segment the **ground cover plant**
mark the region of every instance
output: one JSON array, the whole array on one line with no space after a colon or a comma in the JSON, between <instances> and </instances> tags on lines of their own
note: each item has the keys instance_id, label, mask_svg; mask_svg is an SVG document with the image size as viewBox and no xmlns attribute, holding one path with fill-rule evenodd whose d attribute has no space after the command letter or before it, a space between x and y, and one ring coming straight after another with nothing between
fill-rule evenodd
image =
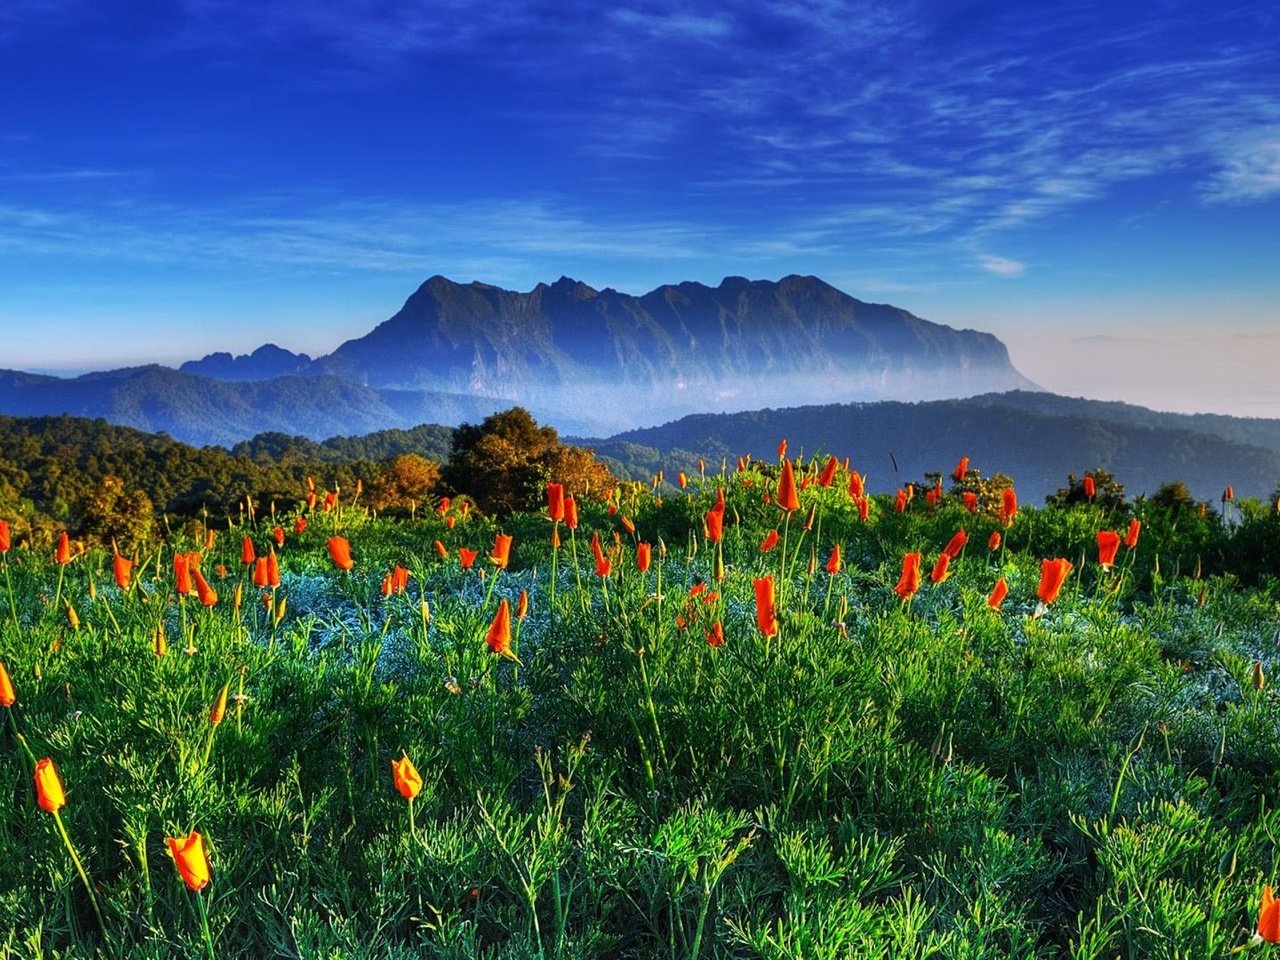
<instances>
[{"instance_id":1,"label":"ground cover plant","mask_svg":"<svg viewBox=\"0 0 1280 960\"><path fill-rule=\"evenodd\" d=\"M604 491L546 486L544 509L493 519L457 499L395 520L373 518L360 496L301 489L292 508L248 504L231 518L184 527L124 555L59 542L20 550L0 525L0 785L0 957L966 957L1219 957L1280 941L1280 906L1270 899L1278 831L1277 583L1263 564L1248 578L1209 574L1233 548L1275 557L1276 522L1257 506L1130 502L1086 475L1043 509L1020 505L1010 480L978 478L966 464L888 497L866 497L857 471L831 457L790 461L783 447L775 464L740 462Z\"/></svg>"}]
</instances>

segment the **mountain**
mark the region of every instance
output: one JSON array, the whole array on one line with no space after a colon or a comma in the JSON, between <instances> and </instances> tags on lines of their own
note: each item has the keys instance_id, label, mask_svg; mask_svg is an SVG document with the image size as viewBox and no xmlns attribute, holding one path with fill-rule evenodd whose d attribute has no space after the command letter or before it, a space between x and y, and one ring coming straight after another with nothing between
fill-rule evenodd
<instances>
[{"instance_id":1,"label":"mountain","mask_svg":"<svg viewBox=\"0 0 1280 960\"><path fill-rule=\"evenodd\" d=\"M234 356L226 352L210 353L200 360L184 362L179 368L180 372L233 381L256 381L306 373L313 360L306 354L296 354L272 344L266 344L247 355Z\"/></svg>"},{"instance_id":2,"label":"mountain","mask_svg":"<svg viewBox=\"0 0 1280 960\"><path fill-rule=\"evenodd\" d=\"M558 425L567 416L593 416L604 430L641 425L691 411L743 409L810 398L836 400L962 396L983 391L1037 388L1012 367L1005 346L992 335L931 323L896 307L859 301L815 277L789 276L777 282L728 277L717 288L691 282L663 286L638 297L607 289L600 291L567 277L524 294L477 282L464 285L436 275L423 284L395 315L364 336L347 341L312 366L316 370L377 387L479 394L525 405Z\"/></svg>"},{"instance_id":3,"label":"mountain","mask_svg":"<svg viewBox=\"0 0 1280 960\"><path fill-rule=\"evenodd\" d=\"M925 471L949 472L961 456L971 456L972 466L986 473L1001 472L1014 476L1020 494L1038 500L1065 485L1067 476L1102 466L1114 474L1130 494L1154 492L1162 483L1182 479L1199 499L1216 499L1228 484L1241 496L1269 497L1280 479L1280 439L1265 446L1175 425L1187 419L1124 405L1105 405L1107 418L1090 411L1093 402L1015 393L957 400L810 406L726 414L694 415L657 427L625 432L606 439L570 441L592 447L619 471L645 479L659 469L694 471L698 457L706 458L708 471L719 471L723 459L749 453L759 459L774 460L779 439L786 438L793 453L849 455L852 467L864 473L871 491L888 492L908 481L921 482ZM1062 400L1063 413L1027 409L1034 399L1048 408ZM1267 431L1245 425L1234 429L1261 436Z\"/></svg>"}]
</instances>

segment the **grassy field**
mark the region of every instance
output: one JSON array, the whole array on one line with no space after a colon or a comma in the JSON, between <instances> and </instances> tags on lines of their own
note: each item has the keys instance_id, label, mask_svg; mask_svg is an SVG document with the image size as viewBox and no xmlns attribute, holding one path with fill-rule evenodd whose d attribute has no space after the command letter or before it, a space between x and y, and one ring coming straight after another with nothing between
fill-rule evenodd
<instances>
[{"instance_id":1,"label":"grassy field","mask_svg":"<svg viewBox=\"0 0 1280 960\"><path fill-rule=\"evenodd\" d=\"M89 551L57 564L53 547L11 548L0 559L0 654L16 695L0 731L0 957L738 957L793 958L1216 957L1251 948L1263 887L1277 876L1280 710L1268 679L1278 662L1280 591L1265 565L1242 577L1223 557L1262 556L1280 536L1275 519L1224 501L1221 512L1092 503L1000 513L1003 504L919 492L897 513L893 497L853 498L845 468L796 462L797 510L775 464L693 478L688 486L625 487L607 504L579 498L576 530L540 511L494 523L454 505L407 520L370 519L358 502L292 513L188 530L140 555L121 589L110 552ZM175 555L195 552L209 589L178 597ZM1099 563L1098 531L1129 535L1133 518L1142 526L1109 569ZM194 830L203 838L209 881L193 856L185 883L174 862ZM254 587L258 559L276 550L280 587ZM1056 557L1072 565L1056 598L1041 574ZM46 763L38 792L34 763L50 758L66 794L61 807ZM513 537L507 566L492 561L498 533ZM921 553L919 590L904 575L904 556ZM998 610L989 601L1001 577L1009 591ZM950 544L954 555L938 583L938 555Z\"/></svg>"}]
</instances>

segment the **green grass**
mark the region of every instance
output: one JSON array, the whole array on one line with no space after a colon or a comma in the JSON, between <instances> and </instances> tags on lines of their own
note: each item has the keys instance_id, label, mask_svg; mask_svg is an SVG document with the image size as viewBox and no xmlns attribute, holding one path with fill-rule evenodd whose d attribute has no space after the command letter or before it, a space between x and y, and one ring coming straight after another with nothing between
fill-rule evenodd
<instances>
[{"instance_id":1,"label":"green grass","mask_svg":"<svg viewBox=\"0 0 1280 960\"><path fill-rule=\"evenodd\" d=\"M287 612L277 627L247 582L236 611L241 536L266 549L273 521L221 533L202 566L221 596L213 610L172 596L172 553L198 547L180 538L142 557L130 591L112 585L110 556L90 551L61 570L43 555L5 554L0 653L19 693L0 738L0 958L204 955L200 902L180 881L164 839L198 829L208 846L213 882L201 893L217 957L336 957L1195 958L1223 956L1250 942L1261 887L1275 877L1280 710L1271 685L1256 690L1251 668L1276 671L1279 589L1266 575L1193 579L1197 558L1229 554L1233 536L1274 549L1256 526L1175 517L1142 503L1143 539L1109 574L1095 563L1094 534L1129 520L1088 506L1020 511L998 552L985 549L995 523L947 497L933 510L919 496L901 516L878 497L865 524L840 485L803 490L801 510L788 519L762 499L774 480L757 470L698 481L688 491L625 489L616 516L584 503L582 527L563 536L551 602L551 521L532 513L503 522L428 514L411 523L319 514L281 550ZM37 807L31 769L13 731L57 764L68 796L60 815L90 878L105 934L52 816ZM519 663L496 656L483 641L499 601L528 590L530 615L515 626ZM1076 564L1060 598L1036 617L1040 559L1059 555ZM720 484L727 494L722 582L701 524ZM752 579L777 576L779 636L758 631ZM908 604L893 593L905 551L924 552L924 585ZM425 781L412 811L393 785L390 760L409 755ZM941 585L927 579L939 550L961 526L970 540ZM350 575L334 571L324 544L337 531L350 539L357 564ZM496 529L515 534L511 567L498 572L485 560ZM595 575L590 532L619 549L607 582ZM405 595L381 597L380 580L398 562L413 572ZM219 727L208 716L224 683L234 697ZM998 613L985 600L999 575L1012 589ZM635 542L655 544L652 569L636 570ZM481 550L474 570L459 569L457 546ZM837 542L845 565L833 578L822 567ZM785 530L782 549L757 549L771 528ZM171 648L157 658L152 642L162 622ZM719 619L726 644L710 646L705 631ZM81 625L71 630L62 598L74 607Z\"/></svg>"}]
</instances>

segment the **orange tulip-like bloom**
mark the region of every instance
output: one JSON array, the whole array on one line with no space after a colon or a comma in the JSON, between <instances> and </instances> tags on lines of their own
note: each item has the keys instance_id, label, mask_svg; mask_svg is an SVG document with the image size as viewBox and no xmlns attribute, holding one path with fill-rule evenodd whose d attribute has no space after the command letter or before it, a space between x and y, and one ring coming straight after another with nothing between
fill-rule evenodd
<instances>
[{"instance_id":1,"label":"orange tulip-like bloom","mask_svg":"<svg viewBox=\"0 0 1280 960\"><path fill-rule=\"evenodd\" d=\"M1117 552L1121 542L1121 537L1117 532L1106 530L1097 533L1098 557L1100 565L1109 570L1114 564Z\"/></svg>"},{"instance_id":2,"label":"orange tulip-like bloom","mask_svg":"<svg viewBox=\"0 0 1280 960\"><path fill-rule=\"evenodd\" d=\"M957 558L967 542L968 537L966 530L962 528L952 537L944 548L942 553L952 558Z\"/></svg>"},{"instance_id":3,"label":"orange tulip-like bloom","mask_svg":"<svg viewBox=\"0 0 1280 960\"><path fill-rule=\"evenodd\" d=\"M489 560L500 569L504 569L508 566L513 536L508 534L496 534Z\"/></svg>"},{"instance_id":4,"label":"orange tulip-like bloom","mask_svg":"<svg viewBox=\"0 0 1280 960\"><path fill-rule=\"evenodd\" d=\"M766 535L759 548L761 553L767 553L773 550L778 545L780 538L779 533L775 528Z\"/></svg>"},{"instance_id":5,"label":"orange tulip-like bloom","mask_svg":"<svg viewBox=\"0 0 1280 960\"><path fill-rule=\"evenodd\" d=\"M705 531L707 540L711 542L720 542L723 537L723 531L724 513L723 509L713 509L707 512L705 520Z\"/></svg>"},{"instance_id":6,"label":"orange tulip-like bloom","mask_svg":"<svg viewBox=\"0 0 1280 960\"><path fill-rule=\"evenodd\" d=\"M566 496L564 500L564 521L567 528L575 531L579 523L576 501L572 496Z\"/></svg>"},{"instance_id":7,"label":"orange tulip-like bloom","mask_svg":"<svg viewBox=\"0 0 1280 960\"><path fill-rule=\"evenodd\" d=\"M492 651L506 657L514 659L511 649L511 612L508 600L504 597L500 602L486 637L486 642Z\"/></svg>"},{"instance_id":8,"label":"orange tulip-like bloom","mask_svg":"<svg viewBox=\"0 0 1280 960\"><path fill-rule=\"evenodd\" d=\"M866 521L869 515L870 498L864 495L857 498L856 502L860 521Z\"/></svg>"},{"instance_id":9,"label":"orange tulip-like bloom","mask_svg":"<svg viewBox=\"0 0 1280 960\"><path fill-rule=\"evenodd\" d=\"M395 565L390 575L392 592L396 594L403 594L407 589L410 576L410 570L399 565Z\"/></svg>"},{"instance_id":10,"label":"orange tulip-like bloom","mask_svg":"<svg viewBox=\"0 0 1280 960\"><path fill-rule=\"evenodd\" d=\"M7 708L12 706L16 701L16 691L6 667L3 661L0 661L0 705Z\"/></svg>"},{"instance_id":11,"label":"orange tulip-like bloom","mask_svg":"<svg viewBox=\"0 0 1280 960\"><path fill-rule=\"evenodd\" d=\"M1261 898L1257 928L1257 936L1268 943L1280 943L1280 901L1274 898L1272 888L1264 885Z\"/></svg>"},{"instance_id":12,"label":"orange tulip-like bloom","mask_svg":"<svg viewBox=\"0 0 1280 960\"><path fill-rule=\"evenodd\" d=\"M441 559L446 559L448 556L448 551L444 544L439 540L434 540L434 547L436 552Z\"/></svg>"},{"instance_id":13,"label":"orange tulip-like bloom","mask_svg":"<svg viewBox=\"0 0 1280 960\"><path fill-rule=\"evenodd\" d=\"M518 598L515 615L517 620L522 621L527 617L529 606L529 597L526 589L522 589Z\"/></svg>"},{"instance_id":14,"label":"orange tulip-like bloom","mask_svg":"<svg viewBox=\"0 0 1280 960\"><path fill-rule=\"evenodd\" d=\"M351 556L349 540L340 536L333 536L328 539L328 549L333 562L337 568L345 572L349 571L355 566Z\"/></svg>"},{"instance_id":15,"label":"orange tulip-like bloom","mask_svg":"<svg viewBox=\"0 0 1280 960\"><path fill-rule=\"evenodd\" d=\"M266 557L256 558L252 578L252 582L255 587L262 588L266 588L269 582L267 561Z\"/></svg>"},{"instance_id":16,"label":"orange tulip-like bloom","mask_svg":"<svg viewBox=\"0 0 1280 960\"><path fill-rule=\"evenodd\" d=\"M254 545L251 537L245 536L242 542L241 563L245 566L250 566L256 563L256 557Z\"/></svg>"},{"instance_id":17,"label":"orange tulip-like bloom","mask_svg":"<svg viewBox=\"0 0 1280 960\"><path fill-rule=\"evenodd\" d=\"M129 587L131 580L131 574L133 566L133 561L116 553L113 558L113 574L115 582L119 589L125 590Z\"/></svg>"},{"instance_id":18,"label":"orange tulip-like bloom","mask_svg":"<svg viewBox=\"0 0 1280 960\"><path fill-rule=\"evenodd\" d=\"M636 553L636 559L637 567L642 573L647 572L651 564L652 552L652 548L651 544L642 542L637 544Z\"/></svg>"},{"instance_id":19,"label":"orange tulip-like bloom","mask_svg":"<svg viewBox=\"0 0 1280 960\"><path fill-rule=\"evenodd\" d=\"M279 587L281 582L281 577L278 557L273 550L270 550L267 559L267 584L270 588L275 589Z\"/></svg>"},{"instance_id":20,"label":"orange tulip-like bloom","mask_svg":"<svg viewBox=\"0 0 1280 960\"><path fill-rule=\"evenodd\" d=\"M852 471L850 477L848 491L850 497L856 499L865 496L865 482L863 476L856 471Z\"/></svg>"},{"instance_id":21,"label":"orange tulip-like bloom","mask_svg":"<svg viewBox=\"0 0 1280 960\"><path fill-rule=\"evenodd\" d=\"M325 513L330 512L338 505L338 494L335 492L328 492L323 501L322 508Z\"/></svg>"},{"instance_id":22,"label":"orange tulip-like bloom","mask_svg":"<svg viewBox=\"0 0 1280 960\"><path fill-rule=\"evenodd\" d=\"M316 492L313 490L307 493L306 500L307 508L313 510L315 507L318 499Z\"/></svg>"},{"instance_id":23,"label":"orange tulip-like bloom","mask_svg":"<svg viewBox=\"0 0 1280 960\"><path fill-rule=\"evenodd\" d=\"M411 801L421 792L423 781L415 766L409 759L406 754L402 754L402 758L390 761L392 769L394 785L400 794L407 800Z\"/></svg>"},{"instance_id":24,"label":"orange tulip-like bloom","mask_svg":"<svg viewBox=\"0 0 1280 960\"><path fill-rule=\"evenodd\" d=\"M775 581L772 574L765 577L753 580L756 605L756 616L758 628L764 637L773 637L779 633L779 625L776 617L775 594Z\"/></svg>"},{"instance_id":25,"label":"orange tulip-like bloom","mask_svg":"<svg viewBox=\"0 0 1280 960\"><path fill-rule=\"evenodd\" d=\"M682 471L678 473L678 484L681 489L685 489L687 487L688 481L686 473Z\"/></svg>"},{"instance_id":26,"label":"orange tulip-like bloom","mask_svg":"<svg viewBox=\"0 0 1280 960\"><path fill-rule=\"evenodd\" d=\"M66 801L63 786L52 759L47 757L37 761L34 772L34 777L38 804L44 810L51 813L55 813L65 805Z\"/></svg>"},{"instance_id":27,"label":"orange tulip-like bloom","mask_svg":"<svg viewBox=\"0 0 1280 960\"><path fill-rule=\"evenodd\" d=\"M977 509L977 496L975 492L971 491L965 491L962 495L962 500L964 508L969 512L974 513Z\"/></svg>"},{"instance_id":28,"label":"orange tulip-like bloom","mask_svg":"<svg viewBox=\"0 0 1280 960\"><path fill-rule=\"evenodd\" d=\"M273 536L276 542L277 546L283 547L286 537L284 529L280 526L275 526L273 529Z\"/></svg>"},{"instance_id":29,"label":"orange tulip-like bloom","mask_svg":"<svg viewBox=\"0 0 1280 960\"><path fill-rule=\"evenodd\" d=\"M788 446L788 441L784 438L780 440L777 449L777 454L779 461L786 457ZM739 458L740 462L743 458Z\"/></svg>"},{"instance_id":30,"label":"orange tulip-like bloom","mask_svg":"<svg viewBox=\"0 0 1280 960\"><path fill-rule=\"evenodd\" d=\"M1002 522L1006 525L1011 524L1016 515L1018 508L1017 496L1014 489L1012 487L1002 490L1002 504L1000 514Z\"/></svg>"},{"instance_id":31,"label":"orange tulip-like bloom","mask_svg":"<svg viewBox=\"0 0 1280 960\"><path fill-rule=\"evenodd\" d=\"M988 540L988 550L993 551L997 550L1000 548L1002 541L1002 537L999 531L993 531Z\"/></svg>"},{"instance_id":32,"label":"orange tulip-like bloom","mask_svg":"<svg viewBox=\"0 0 1280 960\"><path fill-rule=\"evenodd\" d=\"M958 483L962 482L966 478L970 460L968 456L962 456L959 460L955 469L952 474L953 480Z\"/></svg>"},{"instance_id":33,"label":"orange tulip-like bloom","mask_svg":"<svg viewBox=\"0 0 1280 960\"><path fill-rule=\"evenodd\" d=\"M1043 560L1041 580L1037 590L1037 596L1046 606L1053 603L1058 597L1067 577L1073 568L1071 561L1061 558Z\"/></svg>"},{"instance_id":34,"label":"orange tulip-like bloom","mask_svg":"<svg viewBox=\"0 0 1280 960\"><path fill-rule=\"evenodd\" d=\"M443 516L448 512L451 507L451 498L446 496L447 497L442 497L438 506L437 511L439 515Z\"/></svg>"},{"instance_id":35,"label":"orange tulip-like bloom","mask_svg":"<svg viewBox=\"0 0 1280 960\"><path fill-rule=\"evenodd\" d=\"M783 510L788 513L798 510L800 505L791 461L787 460L783 462L779 478L776 495L777 505Z\"/></svg>"},{"instance_id":36,"label":"orange tulip-like bloom","mask_svg":"<svg viewBox=\"0 0 1280 960\"><path fill-rule=\"evenodd\" d=\"M945 581L950 574L949 565L951 559L951 555L945 552L940 554L931 571L930 577L931 581L936 584Z\"/></svg>"},{"instance_id":37,"label":"orange tulip-like bloom","mask_svg":"<svg viewBox=\"0 0 1280 960\"><path fill-rule=\"evenodd\" d=\"M60 535L56 545L54 559L57 564L62 565L68 564L71 559L71 552L68 532L64 531Z\"/></svg>"},{"instance_id":38,"label":"orange tulip-like bloom","mask_svg":"<svg viewBox=\"0 0 1280 960\"><path fill-rule=\"evenodd\" d=\"M907 494L904 489L899 488L896 493L894 508L895 512L900 513L904 513L906 509L908 500Z\"/></svg>"},{"instance_id":39,"label":"orange tulip-like bloom","mask_svg":"<svg viewBox=\"0 0 1280 960\"><path fill-rule=\"evenodd\" d=\"M176 592L180 595L188 595L192 589L191 570L188 554L177 554L174 559L175 582Z\"/></svg>"},{"instance_id":40,"label":"orange tulip-like bloom","mask_svg":"<svg viewBox=\"0 0 1280 960\"><path fill-rule=\"evenodd\" d=\"M300 535L305 532L307 525L307 518L300 516L295 521L294 525L295 533Z\"/></svg>"},{"instance_id":41,"label":"orange tulip-like bloom","mask_svg":"<svg viewBox=\"0 0 1280 960\"><path fill-rule=\"evenodd\" d=\"M209 715L210 723L215 726L219 724L224 720L229 692L229 683L224 685Z\"/></svg>"},{"instance_id":42,"label":"orange tulip-like bloom","mask_svg":"<svg viewBox=\"0 0 1280 960\"><path fill-rule=\"evenodd\" d=\"M382 596L387 597L392 596L392 575L388 572L384 577L380 585L380 592ZM268 602L270 599L268 596Z\"/></svg>"},{"instance_id":43,"label":"orange tulip-like bloom","mask_svg":"<svg viewBox=\"0 0 1280 960\"><path fill-rule=\"evenodd\" d=\"M565 517L565 497L563 484L557 483L548 483L546 492L549 518L554 521L563 521Z\"/></svg>"},{"instance_id":44,"label":"orange tulip-like bloom","mask_svg":"<svg viewBox=\"0 0 1280 960\"><path fill-rule=\"evenodd\" d=\"M833 483L836 472L839 466L839 461L833 456L829 456L822 472L817 481L819 486L826 487L830 487Z\"/></svg>"},{"instance_id":45,"label":"orange tulip-like bloom","mask_svg":"<svg viewBox=\"0 0 1280 960\"><path fill-rule=\"evenodd\" d=\"M478 555L478 552L461 546L458 551L460 565L463 570L471 569Z\"/></svg>"},{"instance_id":46,"label":"orange tulip-like bloom","mask_svg":"<svg viewBox=\"0 0 1280 960\"><path fill-rule=\"evenodd\" d=\"M192 568L191 574L195 582L195 587L198 599L203 606L208 607L215 606L218 600L218 594L211 586L203 576L198 568Z\"/></svg>"},{"instance_id":47,"label":"orange tulip-like bloom","mask_svg":"<svg viewBox=\"0 0 1280 960\"><path fill-rule=\"evenodd\" d=\"M839 544L835 544L827 561L825 566L825 570L828 574L833 575L838 574L842 567L841 549Z\"/></svg>"},{"instance_id":48,"label":"orange tulip-like bloom","mask_svg":"<svg viewBox=\"0 0 1280 960\"><path fill-rule=\"evenodd\" d=\"M903 600L910 600L919 589L921 581L920 567L922 556L918 551L904 554L902 571L900 579L894 588L894 592Z\"/></svg>"},{"instance_id":49,"label":"orange tulip-like bloom","mask_svg":"<svg viewBox=\"0 0 1280 960\"><path fill-rule=\"evenodd\" d=\"M723 626L721 621L715 621L710 628L706 630L706 639L709 645L713 647L720 647L724 645L725 640Z\"/></svg>"},{"instance_id":50,"label":"orange tulip-like bloom","mask_svg":"<svg viewBox=\"0 0 1280 960\"><path fill-rule=\"evenodd\" d=\"M1096 494L1096 482L1093 476L1089 475L1085 475L1083 479L1083 493L1086 498L1091 500L1095 498Z\"/></svg>"},{"instance_id":51,"label":"orange tulip-like bloom","mask_svg":"<svg viewBox=\"0 0 1280 960\"><path fill-rule=\"evenodd\" d=\"M932 488L925 493L926 504L931 507L935 507L941 495L937 489Z\"/></svg>"},{"instance_id":52,"label":"orange tulip-like bloom","mask_svg":"<svg viewBox=\"0 0 1280 960\"><path fill-rule=\"evenodd\" d=\"M0 554L7 553L11 547L11 533L9 523L0 519Z\"/></svg>"},{"instance_id":53,"label":"orange tulip-like bloom","mask_svg":"<svg viewBox=\"0 0 1280 960\"><path fill-rule=\"evenodd\" d=\"M1141 529L1141 521L1136 518L1131 519L1131 520L1124 539L1124 543L1127 549L1131 549L1135 548L1138 542Z\"/></svg>"},{"instance_id":54,"label":"orange tulip-like bloom","mask_svg":"<svg viewBox=\"0 0 1280 960\"><path fill-rule=\"evenodd\" d=\"M611 575L612 563L610 559L603 555L596 557L595 566L595 571L598 577L605 578Z\"/></svg>"},{"instance_id":55,"label":"orange tulip-like bloom","mask_svg":"<svg viewBox=\"0 0 1280 960\"><path fill-rule=\"evenodd\" d=\"M1001 605L1008 593L1008 586L1004 577L1000 577L996 583L987 601L988 606L994 610L999 610Z\"/></svg>"},{"instance_id":56,"label":"orange tulip-like bloom","mask_svg":"<svg viewBox=\"0 0 1280 960\"><path fill-rule=\"evenodd\" d=\"M1225 488L1223 495L1223 501L1233 501L1235 498L1234 490L1233 486L1229 485Z\"/></svg>"},{"instance_id":57,"label":"orange tulip-like bloom","mask_svg":"<svg viewBox=\"0 0 1280 960\"><path fill-rule=\"evenodd\" d=\"M166 837L166 840L180 877L191 891L200 891L210 882L211 876L202 836L194 830L185 838Z\"/></svg>"}]
</instances>

